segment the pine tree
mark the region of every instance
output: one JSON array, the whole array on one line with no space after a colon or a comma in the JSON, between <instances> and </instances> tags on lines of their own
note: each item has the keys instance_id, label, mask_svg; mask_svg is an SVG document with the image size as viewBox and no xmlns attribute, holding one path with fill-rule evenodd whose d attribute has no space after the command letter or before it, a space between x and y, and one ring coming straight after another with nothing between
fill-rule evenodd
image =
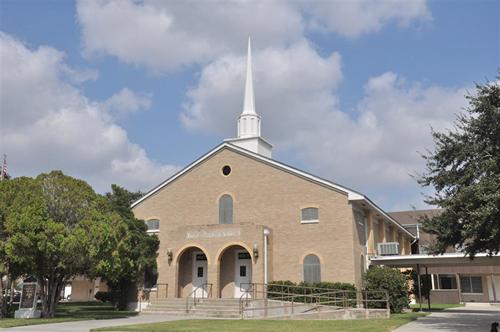
<instances>
[{"instance_id":1,"label":"pine tree","mask_svg":"<svg viewBox=\"0 0 500 332\"><path fill-rule=\"evenodd\" d=\"M443 214L424 220L424 230L436 236L436 243L430 248L433 253L443 253L451 246L461 249L472 258L478 253L497 254L500 249L500 76L497 81L476 85L476 92L466 97L470 103L465 111L458 115L455 124L455 129L444 132L432 132L436 150L423 156L426 161L426 172L419 177L418 182L424 186L432 186L436 193L426 198L426 203L444 208Z\"/></svg>"}]
</instances>

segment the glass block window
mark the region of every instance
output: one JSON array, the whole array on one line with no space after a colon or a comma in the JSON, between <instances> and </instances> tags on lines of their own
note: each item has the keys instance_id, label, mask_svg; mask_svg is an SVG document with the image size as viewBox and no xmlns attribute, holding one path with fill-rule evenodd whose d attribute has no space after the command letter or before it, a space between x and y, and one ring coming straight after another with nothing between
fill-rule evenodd
<instances>
[{"instance_id":1,"label":"glass block window","mask_svg":"<svg viewBox=\"0 0 500 332\"><path fill-rule=\"evenodd\" d=\"M482 278L479 276L460 276L460 280L461 288L462 293L481 293L483 292L482 285Z\"/></svg>"},{"instance_id":2,"label":"glass block window","mask_svg":"<svg viewBox=\"0 0 500 332\"><path fill-rule=\"evenodd\" d=\"M229 195L224 195L220 198L219 203L219 224L232 224L233 222L233 200L231 196Z\"/></svg>"},{"instance_id":3,"label":"glass block window","mask_svg":"<svg viewBox=\"0 0 500 332\"><path fill-rule=\"evenodd\" d=\"M301 210L301 221L304 222L309 222L318 221L319 219L319 208L309 207Z\"/></svg>"},{"instance_id":4,"label":"glass block window","mask_svg":"<svg viewBox=\"0 0 500 332\"><path fill-rule=\"evenodd\" d=\"M159 231L159 220L157 219L150 219L152 220L147 220L146 223L147 227L147 231L153 232L155 231Z\"/></svg>"},{"instance_id":5,"label":"glass block window","mask_svg":"<svg viewBox=\"0 0 500 332\"><path fill-rule=\"evenodd\" d=\"M311 255L307 255L304 259L303 265L304 271L304 282L309 283L314 283L321 282L321 270L320 261L318 257L316 255L310 254Z\"/></svg>"}]
</instances>

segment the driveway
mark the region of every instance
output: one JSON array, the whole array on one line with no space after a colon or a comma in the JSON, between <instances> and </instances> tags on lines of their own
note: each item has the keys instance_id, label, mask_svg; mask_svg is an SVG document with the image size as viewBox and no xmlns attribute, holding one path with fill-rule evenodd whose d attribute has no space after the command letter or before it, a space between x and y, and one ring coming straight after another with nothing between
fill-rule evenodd
<instances>
[{"instance_id":1,"label":"driveway","mask_svg":"<svg viewBox=\"0 0 500 332\"><path fill-rule=\"evenodd\" d=\"M172 320L186 319L187 317L178 316L156 315L140 315L126 318L103 320L93 320L48 324L43 324L10 328L0 329L1 332L76 332L87 332L91 329L105 327L126 325L135 324L140 324L162 322Z\"/></svg>"},{"instance_id":2,"label":"driveway","mask_svg":"<svg viewBox=\"0 0 500 332\"><path fill-rule=\"evenodd\" d=\"M448 331L459 331L467 332L482 331L489 332L492 322L500 322L500 307L487 304L469 304L464 307L459 308L447 309L439 312L435 312L425 317L420 318L401 327L393 331L396 332L430 332L437 331L441 332Z\"/></svg>"}]
</instances>

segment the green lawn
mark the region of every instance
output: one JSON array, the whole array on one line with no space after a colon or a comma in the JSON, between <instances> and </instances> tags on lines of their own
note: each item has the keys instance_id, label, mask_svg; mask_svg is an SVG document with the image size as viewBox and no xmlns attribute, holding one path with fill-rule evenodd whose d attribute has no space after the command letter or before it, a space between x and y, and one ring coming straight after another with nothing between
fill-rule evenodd
<instances>
[{"instance_id":1,"label":"green lawn","mask_svg":"<svg viewBox=\"0 0 500 332\"><path fill-rule=\"evenodd\" d=\"M88 303L62 303L58 304L56 311L56 318L40 319L22 319L6 318L0 320L0 328L28 325L42 324L55 323L80 320L101 319L123 318L138 314L133 311L118 311L108 304L96 303L92 302Z\"/></svg>"},{"instance_id":2,"label":"green lawn","mask_svg":"<svg viewBox=\"0 0 500 332\"><path fill-rule=\"evenodd\" d=\"M226 331L230 332L234 331L243 332L257 331L262 332L283 332L302 331L306 332L339 331L347 331L351 332L360 331L381 332L390 331L419 317L427 315L425 313L407 313L403 314L395 314L389 319L349 320L184 320L150 324L131 325L97 329L91 331L146 331L150 332L154 331L183 332L222 332Z\"/></svg>"},{"instance_id":3,"label":"green lawn","mask_svg":"<svg viewBox=\"0 0 500 332\"><path fill-rule=\"evenodd\" d=\"M462 307L465 305L463 304L447 304L431 303L431 311L439 311L450 308ZM418 311L419 309L419 304L411 304L410 307L413 311ZM427 303L422 303L422 310L424 311L428 311L428 307Z\"/></svg>"}]
</instances>

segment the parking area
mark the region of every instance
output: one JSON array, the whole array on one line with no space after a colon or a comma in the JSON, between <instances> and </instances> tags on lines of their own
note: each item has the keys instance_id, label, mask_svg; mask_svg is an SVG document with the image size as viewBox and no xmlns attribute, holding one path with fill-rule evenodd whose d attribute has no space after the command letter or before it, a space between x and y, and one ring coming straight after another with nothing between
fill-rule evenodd
<instances>
[{"instance_id":1,"label":"parking area","mask_svg":"<svg viewBox=\"0 0 500 332\"><path fill-rule=\"evenodd\" d=\"M465 307L449 309L433 313L425 317L420 318L401 327L395 330L395 332L430 332L437 331L441 332L448 331L468 332L475 331L490 331L492 322L500 322L500 306L487 304L473 303L469 303Z\"/></svg>"}]
</instances>

